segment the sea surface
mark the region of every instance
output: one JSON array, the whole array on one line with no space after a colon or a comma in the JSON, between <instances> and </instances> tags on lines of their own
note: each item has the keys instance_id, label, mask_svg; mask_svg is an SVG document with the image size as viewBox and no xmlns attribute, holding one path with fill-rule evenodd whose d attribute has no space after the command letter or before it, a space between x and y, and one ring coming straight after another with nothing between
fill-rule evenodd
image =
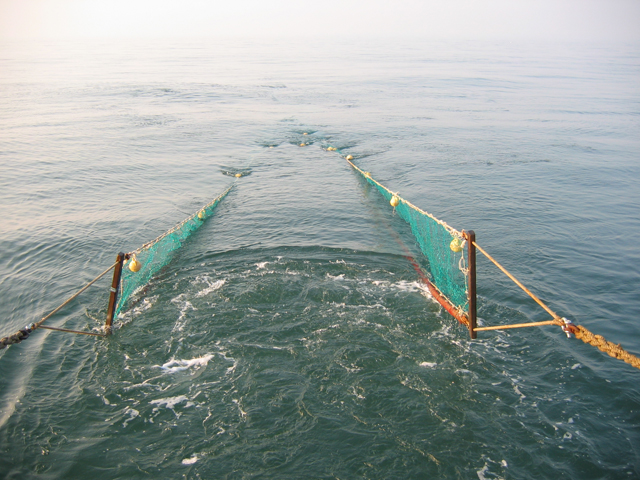
<instances>
[{"instance_id":1,"label":"sea surface","mask_svg":"<svg viewBox=\"0 0 640 480\"><path fill-rule=\"evenodd\" d=\"M113 336L101 338L38 330L22 343L0 351L0 479L288 478L640 479L640 372L551 326L480 333L476 341L432 299L394 237L398 236L424 264L410 229L343 159L346 155L390 189L458 229L474 229L477 242L558 313L640 356L640 45L550 44L389 40L208 40L0 43L0 337L43 317L114 262L118 251L130 252L173 226L233 185L210 219L186 241L116 322ZM484 326L549 320L549 315L479 253L478 314ZM48 321L47 325L91 331L104 325L110 281L107 275Z\"/></svg>"}]
</instances>

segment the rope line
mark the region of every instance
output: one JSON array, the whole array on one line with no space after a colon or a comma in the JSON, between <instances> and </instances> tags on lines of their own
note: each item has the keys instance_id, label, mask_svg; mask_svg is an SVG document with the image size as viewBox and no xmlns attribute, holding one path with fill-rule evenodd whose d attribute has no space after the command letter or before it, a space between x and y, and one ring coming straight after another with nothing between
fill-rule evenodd
<instances>
[{"instance_id":1,"label":"rope line","mask_svg":"<svg viewBox=\"0 0 640 480\"><path fill-rule=\"evenodd\" d=\"M602 336L594 334L584 327L580 325L574 325L572 330L575 336L584 342L593 346L612 357L623 361L631 365L636 368L640 369L640 358L624 350L619 344L615 344L606 340Z\"/></svg>"},{"instance_id":2,"label":"rope line","mask_svg":"<svg viewBox=\"0 0 640 480\"><path fill-rule=\"evenodd\" d=\"M63 302L62 304L38 321L27 326L15 333L4 338L0 339L0 351L9 345L16 344L29 337L30 334L35 330L41 327L43 323L77 297L83 292L100 279L116 266L120 262L116 262L87 284L73 295ZM49 327L50 330L55 328Z\"/></svg>"},{"instance_id":3,"label":"rope line","mask_svg":"<svg viewBox=\"0 0 640 480\"><path fill-rule=\"evenodd\" d=\"M499 330L513 328L521 328L545 325L559 325L568 336L572 333L580 340L597 348L603 352L614 358L620 359L636 368L640 369L640 358L626 351L619 345L608 341L600 335L594 334L585 327L581 325L576 325L565 318L561 318L554 312L541 300L520 282L498 262L475 242L472 244L481 252L546 311L554 318L550 321L489 327L474 328L475 331L492 330Z\"/></svg>"},{"instance_id":4,"label":"rope line","mask_svg":"<svg viewBox=\"0 0 640 480\"><path fill-rule=\"evenodd\" d=\"M414 210L430 218L442 226L452 235L464 240L464 235L459 231L450 226L445 222L437 218L433 215L419 208L401 197L395 192L393 192L386 187L375 180L371 176L368 172L365 172L359 168L352 162L350 160L346 160L352 167L365 177L393 196L397 197L402 202Z\"/></svg>"},{"instance_id":5,"label":"rope line","mask_svg":"<svg viewBox=\"0 0 640 480\"><path fill-rule=\"evenodd\" d=\"M196 212L176 225L153 240L144 244L136 250L129 253L129 255L136 254L148 249L154 245L167 236L171 234L180 228L188 222L192 220L203 210L211 206L222 198L232 189L235 184L235 182L222 193L217 197L207 204L196 210Z\"/></svg>"},{"instance_id":6,"label":"rope line","mask_svg":"<svg viewBox=\"0 0 640 480\"><path fill-rule=\"evenodd\" d=\"M556 320L560 320L560 317L554 312L543 302L520 282L498 262L475 242L472 244L480 251L492 262L515 283L524 291L546 311Z\"/></svg>"},{"instance_id":7,"label":"rope line","mask_svg":"<svg viewBox=\"0 0 640 480\"><path fill-rule=\"evenodd\" d=\"M550 321L535 322L515 324L500 325L498 326L480 327L474 328L474 331L486 331L499 330L519 328L523 328L539 326L550 325L560 325L556 320L548 320Z\"/></svg>"},{"instance_id":8,"label":"rope line","mask_svg":"<svg viewBox=\"0 0 640 480\"><path fill-rule=\"evenodd\" d=\"M108 335L101 333L100 333L81 331L69 329L53 327L44 325L42 325L38 328L48 329L49 330L65 332L93 336L97 336L104 337Z\"/></svg>"}]
</instances>

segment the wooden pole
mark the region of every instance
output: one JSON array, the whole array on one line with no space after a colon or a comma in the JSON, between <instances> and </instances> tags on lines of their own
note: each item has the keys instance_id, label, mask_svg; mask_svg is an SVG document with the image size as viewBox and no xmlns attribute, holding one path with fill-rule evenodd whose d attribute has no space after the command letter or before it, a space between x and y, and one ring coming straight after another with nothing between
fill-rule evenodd
<instances>
[{"instance_id":1,"label":"wooden pole","mask_svg":"<svg viewBox=\"0 0 640 480\"><path fill-rule=\"evenodd\" d=\"M101 333L87 332L61 328L54 327L41 325L39 328L48 329L48 330L64 332L79 334L93 336L106 336L105 334Z\"/></svg>"},{"instance_id":2,"label":"wooden pole","mask_svg":"<svg viewBox=\"0 0 640 480\"><path fill-rule=\"evenodd\" d=\"M536 322L529 323L513 324L501 325L497 326L483 327L476 328L473 330L478 331L503 330L506 329L521 328L534 327L548 325L557 325L559 324L557 320L552 320L548 321Z\"/></svg>"},{"instance_id":3,"label":"wooden pole","mask_svg":"<svg viewBox=\"0 0 640 480\"><path fill-rule=\"evenodd\" d=\"M111 332L111 328L116 306L123 264L125 257L124 253L120 252L117 257L117 263L114 269L112 284L110 291L110 295L105 326L105 332L108 336Z\"/></svg>"},{"instance_id":4,"label":"wooden pole","mask_svg":"<svg viewBox=\"0 0 640 480\"><path fill-rule=\"evenodd\" d=\"M468 292L469 298L468 300L469 312L468 316L469 322L468 326L471 339L476 339L477 337L476 329L477 323L476 287L476 258L475 237L475 233L472 229L464 233L467 239L468 253L468 266L469 270L468 285Z\"/></svg>"}]
</instances>

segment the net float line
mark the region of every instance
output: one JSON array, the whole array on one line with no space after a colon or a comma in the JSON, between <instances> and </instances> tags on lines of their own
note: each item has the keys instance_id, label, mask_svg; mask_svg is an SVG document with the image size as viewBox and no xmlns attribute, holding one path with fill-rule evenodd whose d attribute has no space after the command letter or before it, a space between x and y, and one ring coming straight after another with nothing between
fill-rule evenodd
<instances>
[{"instance_id":1,"label":"net float line","mask_svg":"<svg viewBox=\"0 0 640 480\"><path fill-rule=\"evenodd\" d=\"M475 233L471 231L459 231L427 212L415 206L372 178L370 174L356 166L351 155L346 155L345 160L369 182L374 184L391 196L390 204L395 208L402 203L410 208L428 217L446 229L451 235L457 237L451 243L451 249L455 252L463 249L467 242L469 265L473 264L473 269L459 268L470 278L472 272L474 279L468 283L466 292L469 299L469 315L465 316L461 308L454 305L426 276L415 260L410 256L405 257L410 260L436 300L456 319L469 327L472 338L476 338L476 332L555 325L560 327L569 337L573 334L578 339L597 348L610 356L621 360L640 370L640 358L627 351L618 344L610 342L600 335L594 334L582 325L576 325L566 318L561 317L550 308L535 294L518 280L511 273L480 246L475 242ZM483 327L476 327L475 310L475 252L476 248L483 254L551 316L552 320L546 321ZM336 147L328 147L327 151L336 151ZM462 243L454 244L456 239L461 239Z\"/></svg>"}]
</instances>

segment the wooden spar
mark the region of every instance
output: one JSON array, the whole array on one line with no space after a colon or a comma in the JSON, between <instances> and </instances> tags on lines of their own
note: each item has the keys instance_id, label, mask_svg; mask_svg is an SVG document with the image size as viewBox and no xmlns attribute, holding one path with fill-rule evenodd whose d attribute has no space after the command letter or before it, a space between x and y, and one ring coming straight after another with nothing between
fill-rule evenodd
<instances>
[{"instance_id":1,"label":"wooden spar","mask_svg":"<svg viewBox=\"0 0 640 480\"><path fill-rule=\"evenodd\" d=\"M464 233L467 241L468 253L468 306L469 310L468 317L469 322L468 326L471 339L476 339L477 335L476 331L477 321L476 287L476 258L475 237L475 233L472 229Z\"/></svg>"},{"instance_id":2,"label":"wooden spar","mask_svg":"<svg viewBox=\"0 0 640 480\"><path fill-rule=\"evenodd\" d=\"M110 295L105 326L105 332L108 336L111 332L111 328L116 306L123 264L125 257L124 253L120 252L117 256L117 262L114 271L111 289L110 290Z\"/></svg>"},{"instance_id":3,"label":"wooden spar","mask_svg":"<svg viewBox=\"0 0 640 480\"><path fill-rule=\"evenodd\" d=\"M42 325L38 328L48 329L48 330L64 332L79 334L83 335L96 336L106 336L105 334L101 333L88 332L69 329L60 328Z\"/></svg>"},{"instance_id":4,"label":"wooden spar","mask_svg":"<svg viewBox=\"0 0 640 480\"><path fill-rule=\"evenodd\" d=\"M549 321L533 322L529 323L511 324L495 326L483 327L478 327L473 330L477 331L503 330L506 329L521 328L534 327L548 325L558 325L558 320L551 320Z\"/></svg>"}]
</instances>

